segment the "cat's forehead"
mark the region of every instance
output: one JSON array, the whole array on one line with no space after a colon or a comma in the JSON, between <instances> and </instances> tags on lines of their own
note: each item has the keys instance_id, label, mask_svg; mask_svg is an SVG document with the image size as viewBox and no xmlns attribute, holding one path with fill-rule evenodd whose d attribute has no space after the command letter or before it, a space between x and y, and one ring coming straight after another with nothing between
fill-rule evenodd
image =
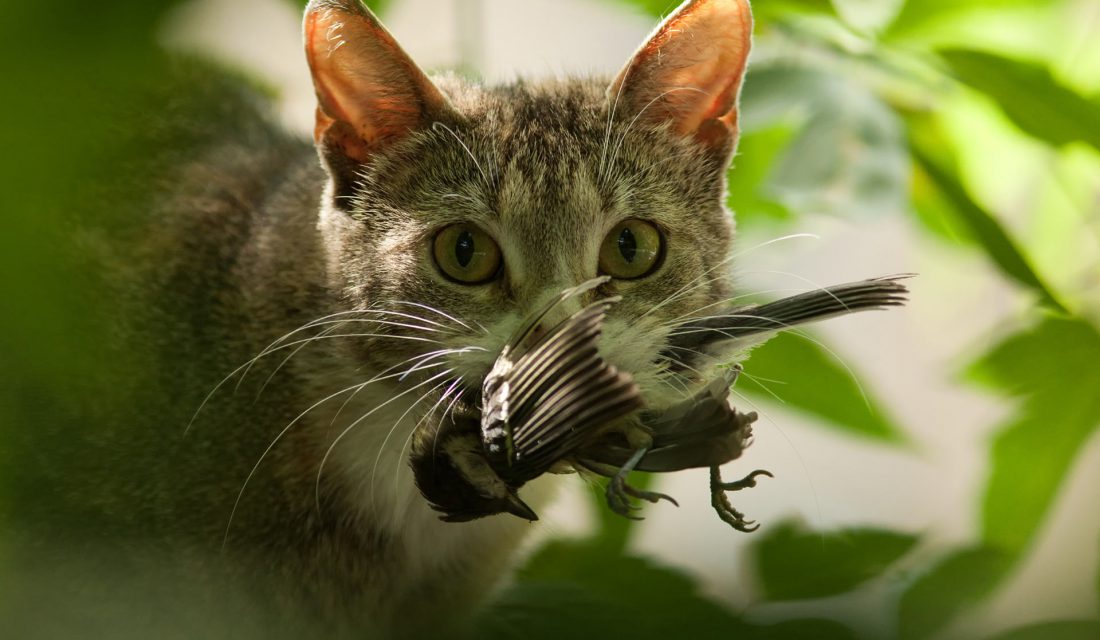
<instances>
[{"instance_id":1,"label":"cat's forehead","mask_svg":"<svg viewBox=\"0 0 1100 640\"><path fill-rule=\"evenodd\" d=\"M507 234L528 237L544 234L546 224L553 224L557 238L568 243L606 230L615 220L636 215L674 226L699 224L699 211L715 209L721 188L694 145L615 110L613 99L609 104L605 80L590 78L514 84L487 88L450 77L436 79L458 117L436 122L372 169L371 191L405 211L417 213L421 224L438 226L467 219ZM389 218L385 210L371 215Z\"/></svg>"},{"instance_id":2,"label":"cat's forehead","mask_svg":"<svg viewBox=\"0 0 1100 640\"><path fill-rule=\"evenodd\" d=\"M662 136L640 136L644 130L624 114L615 113L606 95L606 81L595 77L534 83L522 82L495 88L472 86L455 81L441 83L464 120L454 127L436 128L436 143L447 149L444 153L452 159L450 166L460 173L474 160L478 171L473 190L486 194L492 216L507 225L534 223L548 215L588 224L630 199L662 197L660 191L675 187L645 170L673 151L661 143Z\"/></svg>"},{"instance_id":3,"label":"cat's forehead","mask_svg":"<svg viewBox=\"0 0 1100 640\"><path fill-rule=\"evenodd\" d=\"M604 84L592 79L531 84L524 83L483 91L473 105L456 105L472 109L469 121L472 135L476 138L477 148L491 168L496 194L497 211L504 221L519 217L525 218L538 211L555 210L563 214L600 208L599 157L603 149L607 116L606 102L600 88Z\"/></svg>"}]
</instances>

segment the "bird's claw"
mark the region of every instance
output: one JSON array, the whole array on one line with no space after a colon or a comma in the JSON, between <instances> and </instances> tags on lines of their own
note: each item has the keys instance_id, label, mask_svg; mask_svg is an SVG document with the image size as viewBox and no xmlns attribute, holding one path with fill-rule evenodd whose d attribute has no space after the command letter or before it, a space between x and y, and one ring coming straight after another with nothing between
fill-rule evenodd
<instances>
[{"instance_id":1,"label":"bird's claw","mask_svg":"<svg viewBox=\"0 0 1100 640\"><path fill-rule=\"evenodd\" d=\"M755 479L759 476L765 476L774 478L773 474L766 470L757 469L752 472L740 480L732 482L718 482L716 485L724 491L738 491L743 489L755 487L757 483Z\"/></svg>"},{"instance_id":2,"label":"bird's claw","mask_svg":"<svg viewBox=\"0 0 1100 640\"><path fill-rule=\"evenodd\" d=\"M746 519L745 515L732 506L726 493L728 491L737 491L756 486L756 478L762 475L770 477L774 477L771 473L765 470L756 470L740 480L732 482L722 482L719 467L711 467L711 503L721 519L735 529L742 532L751 532L757 530L760 525L753 520Z\"/></svg>"},{"instance_id":3,"label":"bird's claw","mask_svg":"<svg viewBox=\"0 0 1100 640\"><path fill-rule=\"evenodd\" d=\"M656 503L662 500L666 500L679 507L676 500L667 494L637 489L626 482L625 474L616 474L609 482L606 492L607 503L610 509L618 515L634 520L642 520L640 516L634 516L631 512L641 508L632 503L630 498Z\"/></svg>"}]
</instances>

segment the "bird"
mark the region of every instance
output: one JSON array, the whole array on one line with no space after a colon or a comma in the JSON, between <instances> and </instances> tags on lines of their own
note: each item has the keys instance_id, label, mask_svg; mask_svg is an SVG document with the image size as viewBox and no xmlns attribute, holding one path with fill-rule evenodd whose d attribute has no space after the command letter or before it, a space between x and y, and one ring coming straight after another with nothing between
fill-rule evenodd
<instances>
[{"instance_id":1,"label":"bird","mask_svg":"<svg viewBox=\"0 0 1100 640\"><path fill-rule=\"evenodd\" d=\"M677 502L669 495L633 488L626 480L631 470L666 473L693 468L710 468L711 504L722 520L739 531L753 531L759 526L732 506L726 493L756 486L757 477L773 475L758 468L737 482L722 481L720 466L739 457L751 443L756 412L740 412L732 403L729 392L743 368L739 363L728 366L689 398L658 411L648 409L641 391L629 373L617 369L600 355L598 344L606 314L621 298L613 295L595 300L546 331L541 322L562 303L597 287L606 280L597 278L563 291L527 319L503 346L481 387L480 402L455 413L441 429L432 455L415 457L412 462L419 489L445 521L462 521L505 512L533 521L538 515L518 497L518 488L545 473L572 470L609 478L605 496L610 510L633 519L631 499ZM759 339L794 326L859 311L899 306L907 302L906 274L864 280L801 293L766 304L731 307L706 316L689 319L671 332L664 355L671 370L688 366L676 353L694 353L720 343Z\"/></svg>"}]
</instances>

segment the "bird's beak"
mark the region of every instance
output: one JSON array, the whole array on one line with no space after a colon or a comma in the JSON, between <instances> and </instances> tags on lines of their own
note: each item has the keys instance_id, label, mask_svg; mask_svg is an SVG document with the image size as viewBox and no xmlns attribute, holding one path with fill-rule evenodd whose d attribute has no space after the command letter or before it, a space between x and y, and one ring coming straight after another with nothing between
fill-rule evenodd
<instances>
[{"instance_id":1,"label":"bird's beak","mask_svg":"<svg viewBox=\"0 0 1100 640\"><path fill-rule=\"evenodd\" d=\"M507 512L518 517L532 522L539 520L538 515L513 492L509 492L504 505Z\"/></svg>"}]
</instances>

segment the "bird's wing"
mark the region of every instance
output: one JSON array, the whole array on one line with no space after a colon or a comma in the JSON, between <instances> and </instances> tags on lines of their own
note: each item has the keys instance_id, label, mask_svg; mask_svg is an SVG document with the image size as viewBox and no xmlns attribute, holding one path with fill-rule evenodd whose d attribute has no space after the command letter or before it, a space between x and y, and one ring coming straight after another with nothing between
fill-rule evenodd
<instances>
[{"instance_id":1,"label":"bird's wing","mask_svg":"<svg viewBox=\"0 0 1100 640\"><path fill-rule=\"evenodd\" d=\"M495 406L484 407L483 415L503 415L508 439L507 456L494 456L494 464L501 476L511 481L524 482L545 472L588 440L604 426L640 408L643 404L640 391L631 376L618 370L599 355L597 344L607 311L617 299L609 298L591 304L556 326L525 352L504 375L508 390L499 400L509 404L506 412Z\"/></svg>"}]
</instances>

